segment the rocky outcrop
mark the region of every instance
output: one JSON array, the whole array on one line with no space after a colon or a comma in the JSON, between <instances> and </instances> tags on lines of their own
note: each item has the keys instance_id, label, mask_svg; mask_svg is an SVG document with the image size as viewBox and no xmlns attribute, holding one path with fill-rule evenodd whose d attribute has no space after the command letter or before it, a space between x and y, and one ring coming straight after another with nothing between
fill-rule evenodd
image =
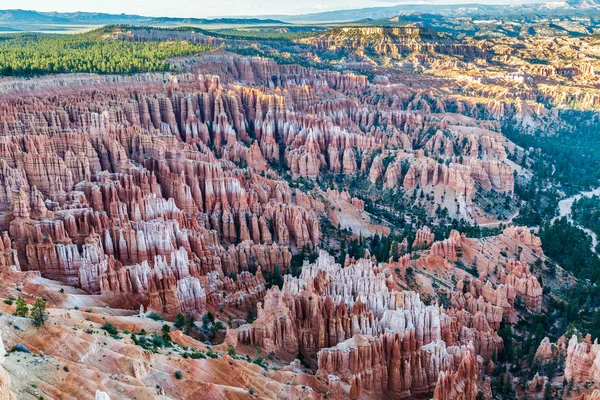
<instances>
[{"instance_id":1,"label":"rocky outcrop","mask_svg":"<svg viewBox=\"0 0 600 400\"><path fill-rule=\"evenodd\" d=\"M502 283L507 286L514 288L516 292L516 296L520 296L523 300L526 306L533 311L539 313L542 309L542 303L543 289L535 276L531 273L528 265L518 261L510 260L507 266L508 275L502 280ZM514 304L514 298L511 303ZM509 294L509 302L511 300Z\"/></svg>"},{"instance_id":2,"label":"rocky outcrop","mask_svg":"<svg viewBox=\"0 0 600 400\"><path fill-rule=\"evenodd\" d=\"M451 261L457 261L461 257L463 253L462 246L462 239L461 235L458 231L452 230L450 233L449 238L442 241L438 241L433 243L431 247L431 255L438 256L445 258Z\"/></svg>"},{"instance_id":3,"label":"rocky outcrop","mask_svg":"<svg viewBox=\"0 0 600 400\"><path fill-rule=\"evenodd\" d=\"M432 245L435 239L434 235L429 228L430 227L425 226L417 231L416 234L415 239L412 244L412 249L416 250L419 249L427 248Z\"/></svg>"},{"instance_id":4,"label":"rocky outcrop","mask_svg":"<svg viewBox=\"0 0 600 400\"><path fill-rule=\"evenodd\" d=\"M534 361L539 363L544 364L557 358L559 350L556 344L551 342L548 337L545 337L540 343L537 349L534 357Z\"/></svg>"},{"instance_id":5,"label":"rocky outcrop","mask_svg":"<svg viewBox=\"0 0 600 400\"><path fill-rule=\"evenodd\" d=\"M12 102L10 96L2 100L14 118L7 120L2 138L3 168L1 208L9 212L8 233L3 236L0 263L4 266L40 271L42 276L79 286L91 293L131 293L132 306L149 305L168 314L184 311L204 312L206 288L203 276L216 270L222 290L235 289L225 304L251 302L263 296L254 288L247 293L226 281L230 275L250 270L273 273L276 267L285 273L291 261L290 247L316 246L320 240L320 229L316 212L323 207L309 194L294 197L288 185L272 172L266 177L267 160L279 160L277 153L266 153L270 139L267 127L262 133L264 137L246 147L239 144L250 141L245 128L263 118L266 125L277 107L284 113L286 107L281 98L243 89L237 94L223 91L217 79L200 77L204 85L199 95L174 90L195 80L192 76L183 76L168 83L172 90L164 93L159 80L139 82L118 89L109 82L95 84L81 90L55 87L53 99L32 91L28 98L33 108L48 110L49 118L41 118L26 106ZM354 171L352 153L348 151L344 162L348 173ZM32 128L26 136L19 127L23 123ZM252 110L244 109L239 102L253 102ZM222 144L213 152L206 145ZM144 95L136 91L144 87Z\"/></svg>"},{"instance_id":6,"label":"rocky outcrop","mask_svg":"<svg viewBox=\"0 0 600 400\"><path fill-rule=\"evenodd\" d=\"M6 351L1 336L0 337L0 398L8 400L13 400L17 398L11 389L11 378L9 374L6 370L2 365L5 361L5 357Z\"/></svg>"},{"instance_id":7,"label":"rocky outcrop","mask_svg":"<svg viewBox=\"0 0 600 400\"><path fill-rule=\"evenodd\" d=\"M580 383L592 381L593 382L600 382L600 346L596 340L592 344L589 336L585 338L580 342L577 336L573 335L568 343L567 350L567 354L564 373L567 380L573 379L576 382Z\"/></svg>"},{"instance_id":8,"label":"rocky outcrop","mask_svg":"<svg viewBox=\"0 0 600 400\"><path fill-rule=\"evenodd\" d=\"M457 370L453 372L449 372L441 371L439 375L433 398L436 400L449 399L471 400L476 398L478 393L478 388L477 384L480 372L476 356L469 350L461 359Z\"/></svg>"},{"instance_id":9,"label":"rocky outcrop","mask_svg":"<svg viewBox=\"0 0 600 400\"><path fill-rule=\"evenodd\" d=\"M95 400L110 400L110 399L109 395L105 392L103 392L99 390L97 390L95 396Z\"/></svg>"},{"instance_id":10,"label":"rocky outcrop","mask_svg":"<svg viewBox=\"0 0 600 400\"><path fill-rule=\"evenodd\" d=\"M401 334L387 333L379 339L359 335L332 348L323 350L319 353L319 366L317 376L335 371L340 374L340 379L347 381L351 387L349 396L362 393L363 389L378 393L384 393L393 398L410 398L434 391L435 398L455 398L474 399L477 393L477 386L479 367L475 356L465 348L452 347L446 348L444 342L433 342L420 348L411 345L411 339ZM454 364L458 362L458 369Z\"/></svg>"},{"instance_id":11,"label":"rocky outcrop","mask_svg":"<svg viewBox=\"0 0 600 400\"><path fill-rule=\"evenodd\" d=\"M124 76L62 75L0 82L0 266L5 296L25 293L27 299L47 298L52 321L33 335L26 320L3 332L45 351L28 365L33 371L47 356L57 366L58 378L41 368L46 386L60 381L68 389L43 393L76 398L111 397L227 398L244 395L252 388L258 397L359 399L366 397L458 399L491 398L490 376L504 344L497 332L501 325L543 310L541 284L527 266L542 256L541 241L526 228L508 227L501 235L472 239L453 230L447 239L437 241L429 227L417 226L422 216L402 211L412 205L424 210L430 225L442 226L447 217L494 225L500 217L492 202L514 204L515 176L528 177L526 153L500 134L505 123L530 124L541 130L557 118L548 105L598 108L600 97L581 85L593 75L593 66L522 65L521 48L506 42L489 52L484 42L454 39L419 27L344 27L283 45L293 50L324 49L330 54L344 54L340 69L371 68L380 61L369 54L385 55L391 66L378 68L375 80L353 73L276 64L273 60L235 55L221 50L170 61L183 73L139 74ZM122 331L159 333L163 323L131 316L131 312L113 309L154 310L170 321L180 312L198 319L209 311L228 326L224 346L215 343L207 360L173 354L153 356L127 336L118 341L98 328L110 320ZM348 256L339 265L327 252L298 269L298 254L312 254L322 243L321 221L330 216L324 248L336 249L345 238L335 237L335 209L371 225L365 231L386 235L361 260ZM565 374L579 384L597 381L597 344L585 339L554 345L545 338L534 357L539 364L567 354ZM120 27L111 39L131 41L180 40L217 46L233 39L210 37L201 32L166 31ZM293 362L277 370L228 355L230 344L241 355ZM519 60L520 72L482 76L488 59L502 56L494 68ZM197 353L209 351L205 344L173 328L173 340ZM552 78L576 79L577 87L557 88ZM398 227L393 233L378 223L393 215ZM78 384L76 376L102 380L88 385ZM8 383L0 367L0 398ZM376 263L387 250L391 247L389 263ZM536 387L549 381L538 374L532 384ZM551 48L557 52L564 38L556 37ZM176 382L172 372L183 370L183 381ZM363 231L353 230L361 244L365 242ZM81 360L94 358L93 372ZM41 277L61 282L49 286ZM13 311L7 301L4 318ZM320 53L310 54L316 66Z\"/></svg>"},{"instance_id":12,"label":"rocky outcrop","mask_svg":"<svg viewBox=\"0 0 600 400\"><path fill-rule=\"evenodd\" d=\"M402 398L434 392L441 370L450 373L441 382L440 396L447 391L448 382L454 382L461 393L471 393L473 387L461 383L480 376L475 354L481 354L483 360L488 360L502 348L502 341L488 323L488 317L476 308L469 311L445 310L437 306L426 306L415 292L399 292L388 289L391 277L369 260L348 261L345 267L335 263L332 257L322 251L314 264L305 264L299 277L285 276L282 292L272 288L267 294L256 321L238 329L237 342L262 346L277 354L304 354L305 359L318 367L317 375L326 378L335 376L349 386L348 396L357 396L364 391L383 393ZM469 353L475 362L473 367L460 363ZM499 308L499 318L489 316L497 328L502 318L502 308Z\"/></svg>"},{"instance_id":13,"label":"rocky outcrop","mask_svg":"<svg viewBox=\"0 0 600 400\"><path fill-rule=\"evenodd\" d=\"M302 43L309 44L320 50L334 50L349 49L362 52L371 52L396 58L407 55L413 52L424 53L459 54L472 56L485 57L485 53L477 47L459 43L442 36L430 29L410 26L404 27L347 27L339 28L305 39L301 39Z\"/></svg>"},{"instance_id":14,"label":"rocky outcrop","mask_svg":"<svg viewBox=\"0 0 600 400\"><path fill-rule=\"evenodd\" d=\"M258 305L257 319L251 325L246 325L238 329L238 342L261 346L260 347L267 352L279 353L282 349L290 355L296 356L299 350L294 318L295 317L285 303L283 293L276 289L268 292L263 303Z\"/></svg>"},{"instance_id":15,"label":"rocky outcrop","mask_svg":"<svg viewBox=\"0 0 600 400\"><path fill-rule=\"evenodd\" d=\"M587 395L585 395L585 394L581 396L581 400L595 400L600 399L600 390L594 390L593 392Z\"/></svg>"},{"instance_id":16,"label":"rocky outcrop","mask_svg":"<svg viewBox=\"0 0 600 400\"><path fill-rule=\"evenodd\" d=\"M521 243L538 251L539 254L542 254L541 247L542 244L540 238L530 232L530 230L525 227L507 227L503 232L503 234L512 238Z\"/></svg>"},{"instance_id":17,"label":"rocky outcrop","mask_svg":"<svg viewBox=\"0 0 600 400\"><path fill-rule=\"evenodd\" d=\"M380 156L378 154L374 159L371 165L369 172L369 179L371 183L375 183L380 179L382 178L384 171L384 166Z\"/></svg>"}]
</instances>

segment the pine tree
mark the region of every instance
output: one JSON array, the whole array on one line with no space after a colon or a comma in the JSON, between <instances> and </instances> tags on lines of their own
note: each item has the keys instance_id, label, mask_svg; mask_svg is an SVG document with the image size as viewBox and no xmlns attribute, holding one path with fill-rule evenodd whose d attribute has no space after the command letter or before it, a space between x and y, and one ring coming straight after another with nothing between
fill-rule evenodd
<instances>
[{"instance_id":1,"label":"pine tree","mask_svg":"<svg viewBox=\"0 0 600 400\"><path fill-rule=\"evenodd\" d=\"M176 319L174 325L176 328L181 329L185 326L185 316L180 312L176 315Z\"/></svg>"},{"instance_id":2,"label":"pine tree","mask_svg":"<svg viewBox=\"0 0 600 400\"><path fill-rule=\"evenodd\" d=\"M170 330L171 332L169 325L165 324L162 327L162 338L166 345L170 345L172 341L172 339L170 335Z\"/></svg>"},{"instance_id":3,"label":"pine tree","mask_svg":"<svg viewBox=\"0 0 600 400\"><path fill-rule=\"evenodd\" d=\"M34 305L31 311L31 316L33 319L35 325L38 326L44 325L48 318L48 313L46 310L46 302L39 298Z\"/></svg>"},{"instance_id":4,"label":"pine tree","mask_svg":"<svg viewBox=\"0 0 600 400\"><path fill-rule=\"evenodd\" d=\"M546 400L553 400L552 389L550 382L546 382L543 399Z\"/></svg>"},{"instance_id":5,"label":"pine tree","mask_svg":"<svg viewBox=\"0 0 600 400\"><path fill-rule=\"evenodd\" d=\"M228 347L228 355L231 357L235 357L236 355L236 351L234 346L230 345Z\"/></svg>"},{"instance_id":6,"label":"pine tree","mask_svg":"<svg viewBox=\"0 0 600 400\"><path fill-rule=\"evenodd\" d=\"M188 313L185 319L184 329L184 333L188 335L192 332L193 329L196 328L194 318L192 314L190 313Z\"/></svg>"},{"instance_id":7,"label":"pine tree","mask_svg":"<svg viewBox=\"0 0 600 400\"><path fill-rule=\"evenodd\" d=\"M27 317L29 313L29 310L27 304L24 299L23 299L20 295L16 301L16 310L14 314L15 316L22 317Z\"/></svg>"},{"instance_id":8,"label":"pine tree","mask_svg":"<svg viewBox=\"0 0 600 400\"><path fill-rule=\"evenodd\" d=\"M275 285L279 287L281 289L283 285L283 280L281 274L280 268L278 264L275 264L274 268L274 272L272 280L273 285Z\"/></svg>"}]
</instances>

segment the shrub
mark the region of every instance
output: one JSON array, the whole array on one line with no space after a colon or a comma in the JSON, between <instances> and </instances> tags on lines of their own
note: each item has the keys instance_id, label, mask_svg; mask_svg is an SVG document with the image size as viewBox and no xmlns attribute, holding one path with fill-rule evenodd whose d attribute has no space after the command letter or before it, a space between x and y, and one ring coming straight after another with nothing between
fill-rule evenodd
<instances>
[{"instance_id":1,"label":"shrub","mask_svg":"<svg viewBox=\"0 0 600 400\"><path fill-rule=\"evenodd\" d=\"M147 315L147 317L155 321L162 321L163 319L158 313L154 311Z\"/></svg>"},{"instance_id":2,"label":"shrub","mask_svg":"<svg viewBox=\"0 0 600 400\"><path fill-rule=\"evenodd\" d=\"M106 322L104 326L102 328L110 334L113 335L117 335L118 333L118 328L111 323L110 322Z\"/></svg>"},{"instance_id":3,"label":"shrub","mask_svg":"<svg viewBox=\"0 0 600 400\"><path fill-rule=\"evenodd\" d=\"M262 367L266 367L262 358L263 357L256 357L252 362L257 365L258 365Z\"/></svg>"},{"instance_id":4,"label":"shrub","mask_svg":"<svg viewBox=\"0 0 600 400\"><path fill-rule=\"evenodd\" d=\"M228 355L232 357L235 357L236 353L235 347L231 345L229 345L228 350Z\"/></svg>"},{"instance_id":5,"label":"shrub","mask_svg":"<svg viewBox=\"0 0 600 400\"><path fill-rule=\"evenodd\" d=\"M158 347L164 347L165 343L163 339L155 334L152 337L152 342L153 346Z\"/></svg>"},{"instance_id":6,"label":"shrub","mask_svg":"<svg viewBox=\"0 0 600 400\"><path fill-rule=\"evenodd\" d=\"M216 321L213 325L213 327L214 331L218 331L225 330L226 328L224 324L220 321Z\"/></svg>"},{"instance_id":7,"label":"shrub","mask_svg":"<svg viewBox=\"0 0 600 400\"><path fill-rule=\"evenodd\" d=\"M180 378L181 380L183 375L182 372L180 370L176 370L174 373L175 378L179 380Z\"/></svg>"},{"instance_id":8,"label":"shrub","mask_svg":"<svg viewBox=\"0 0 600 400\"><path fill-rule=\"evenodd\" d=\"M215 353L212 349L208 349L207 354L207 356L214 359L214 358L218 358L218 354Z\"/></svg>"},{"instance_id":9,"label":"shrub","mask_svg":"<svg viewBox=\"0 0 600 400\"><path fill-rule=\"evenodd\" d=\"M190 357L193 359L206 359L206 355L202 352L194 352L190 354Z\"/></svg>"}]
</instances>

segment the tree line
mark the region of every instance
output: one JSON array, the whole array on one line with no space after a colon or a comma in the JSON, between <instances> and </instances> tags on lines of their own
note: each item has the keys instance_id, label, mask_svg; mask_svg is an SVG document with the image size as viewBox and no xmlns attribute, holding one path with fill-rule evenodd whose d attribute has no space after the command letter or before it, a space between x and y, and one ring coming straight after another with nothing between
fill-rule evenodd
<instances>
[{"instance_id":1,"label":"tree line","mask_svg":"<svg viewBox=\"0 0 600 400\"><path fill-rule=\"evenodd\" d=\"M80 72L106 74L129 74L143 72L169 71L173 69L168 59L178 56L190 55L209 50L210 46L195 44L187 41L133 42L111 38L104 34L101 29L85 33L70 35L52 35L32 33L0 36L0 76L32 76L57 73L73 73Z\"/></svg>"}]
</instances>

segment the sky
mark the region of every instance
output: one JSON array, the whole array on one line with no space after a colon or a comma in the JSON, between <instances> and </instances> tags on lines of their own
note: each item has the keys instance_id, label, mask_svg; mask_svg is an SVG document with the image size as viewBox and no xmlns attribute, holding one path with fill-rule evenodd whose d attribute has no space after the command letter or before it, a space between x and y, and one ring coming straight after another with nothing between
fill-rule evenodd
<instances>
[{"instance_id":1,"label":"sky","mask_svg":"<svg viewBox=\"0 0 600 400\"><path fill-rule=\"evenodd\" d=\"M279 14L302 14L345 9L391 6L403 3L440 4L459 3L512 4L538 2L537 0L372 0L167 0L22 0L0 0L0 9L13 9L17 8L26 10L72 12L76 11L136 14L148 16L189 17L241 16Z\"/></svg>"}]
</instances>

